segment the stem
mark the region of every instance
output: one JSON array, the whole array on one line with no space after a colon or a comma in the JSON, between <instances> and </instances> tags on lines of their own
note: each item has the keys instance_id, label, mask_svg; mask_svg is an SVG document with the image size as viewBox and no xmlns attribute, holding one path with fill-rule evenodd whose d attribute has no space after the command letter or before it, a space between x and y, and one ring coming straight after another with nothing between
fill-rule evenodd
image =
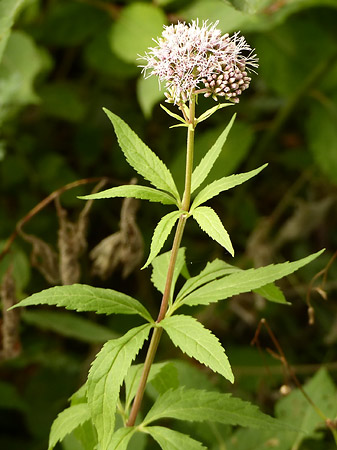
<instances>
[{"instance_id":1,"label":"stem","mask_svg":"<svg viewBox=\"0 0 337 450\"><path fill-rule=\"evenodd\" d=\"M182 204L182 213L179 218L172 247L165 287L159 312L156 323L158 323L165 318L171 291L172 281L177 257L186 221L188 217L186 213L189 209L190 205L191 191L191 181L193 166L194 136L195 122L195 96L192 96L190 102L190 113L187 140L186 173L185 171L185 187ZM126 424L129 427L134 426L142 401L148 377L159 343L163 329L160 327L156 327L153 332L144 364L142 375L132 407L129 418Z\"/></svg>"}]
</instances>

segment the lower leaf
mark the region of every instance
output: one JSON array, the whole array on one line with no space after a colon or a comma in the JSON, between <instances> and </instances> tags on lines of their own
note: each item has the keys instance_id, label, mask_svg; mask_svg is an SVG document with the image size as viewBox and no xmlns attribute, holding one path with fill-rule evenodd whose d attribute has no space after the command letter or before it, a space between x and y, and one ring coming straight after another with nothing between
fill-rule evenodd
<instances>
[{"instance_id":1,"label":"lower leaf","mask_svg":"<svg viewBox=\"0 0 337 450\"><path fill-rule=\"evenodd\" d=\"M120 387L134 359L143 345L149 334L151 327L150 323L130 330L125 335L118 339L109 341L105 344L93 363L89 373L87 393L88 397L88 403L91 413L92 418L98 434L98 441L100 442L101 450L107 450L111 441L114 430L116 410Z\"/></svg>"},{"instance_id":2,"label":"lower leaf","mask_svg":"<svg viewBox=\"0 0 337 450\"><path fill-rule=\"evenodd\" d=\"M156 426L151 427L145 427L144 431L152 436L158 443L163 450L201 450L206 448L199 442L193 439L187 435L164 427Z\"/></svg>"}]
</instances>

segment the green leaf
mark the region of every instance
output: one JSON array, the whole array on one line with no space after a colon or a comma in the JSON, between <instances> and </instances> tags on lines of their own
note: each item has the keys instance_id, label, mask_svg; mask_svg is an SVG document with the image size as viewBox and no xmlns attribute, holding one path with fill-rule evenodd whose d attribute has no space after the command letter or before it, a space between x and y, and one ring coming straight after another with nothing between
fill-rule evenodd
<instances>
[{"instance_id":1,"label":"green leaf","mask_svg":"<svg viewBox=\"0 0 337 450\"><path fill-rule=\"evenodd\" d=\"M168 391L159 397L148 413L143 422L144 426L156 420L163 418L171 418L181 420L202 422L205 421L217 422L234 426L237 425L259 429L288 430L294 430L294 427L273 418L261 412L255 405L237 398L232 397L230 394L224 394L217 392L211 392L202 390L178 388L180 389Z\"/></svg>"},{"instance_id":2,"label":"green leaf","mask_svg":"<svg viewBox=\"0 0 337 450\"><path fill-rule=\"evenodd\" d=\"M153 260L158 254L163 246L173 227L175 223L179 217L182 213L179 209L178 211L174 211L162 217L156 228L155 228L151 243L150 253L146 262L142 269L146 268Z\"/></svg>"},{"instance_id":3,"label":"green leaf","mask_svg":"<svg viewBox=\"0 0 337 450\"><path fill-rule=\"evenodd\" d=\"M91 415L98 434L98 440L101 446L101 450L108 450L114 428L115 422L115 415L120 388L132 362L135 358L148 336L151 328L151 324L146 324L132 329L119 339L108 341L99 353L93 363L88 376L88 388L87 392L88 400L88 404L91 411Z\"/></svg>"},{"instance_id":4,"label":"green leaf","mask_svg":"<svg viewBox=\"0 0 337 450\"><path fill-rule=\"evenodd\" d=\"M109 329L97 323L95 323L76 314L56 311L33 310L35 311L24 311L22 315L23 321L29 324L34 325L44 330L50 330L67 337L72 338L89 343L103 343L110 339L118 337L116 334Z\"/></svg>"},{"instance_id":5,"label":"green leaf","mask_svg":"<svg viewBox=\"0 0 337 450\"><path fill-rule=\"evenodd\" d=\"M113 435L110 442L108 449L111 450L126 450L129 442L132 437L137 430L137 428L135 427L122 427L124 428L119 428Z\"/></svg>"},{"instance_id":6,"label":"green leaf","mask_svg":"<svg viewBox=\"0 0 337 450\"><path fill-rule=\"evenodd\" d=\"M118 139L119 144L129 164L140 174L146 179L150 181L157 188L171 193L180 202L180 197L171 174L167 167L149 147L144 144L141 140L121 118L104 108L105 113L106 113L113 125Z\"/></svg>"},{"instance_id":7,"label":"green leaf","mask_svg":"<svg viewBox=\"0 0 337 450\"><path fill-rule=\"evenodd\" d=\"M168 268L171 255L171 251L162 254L156 257L152 262L153 269L152 271L151 280L155 287L162 293L164 293L166 282ZM187 249L183 248L179 248L173 275L171 289L170 297L172 300L173 293L177 279L181 272L185 264L185 250Z\"/></svg>"},{"instance_id":8,"label":"green leaf","mask_svg":"<svg viewBox=\"0 0 337 450\"><path fill-rule=\"evenodd\" d=\"M200 163L193 171L192 176L191 193L193 193L202 183L206 178L212 168L220 153L224 144L225 144L228 134L235 120L236 114L234 114L231 120L225 129L218 138L215 143L206 154L202 159Z\"/></svg>"},{"instance_id":9,"label":"green leaf","mask_svg":"<svg viewBox=\"0 0 337 450\"><path fill-rule=\"evenodd\" d=\"M30 306L44 304L52 305L78 311L93 311L99 314L138 314L150 322L154 322L150 314L140 302L129 296L114 290L94 287L82 284L74 284L72 285L56 286L34 294L18 303L12 308L19 307Z\"/></svg>"},{"instance_id":10,"label":"green leaf","mask_svg":"<svg viewBox=\"0 0 337 450\"><path fill-rule=\"evenodd\" d=\"M207 283L216 279L224 276L238 271L237 268L219 259L216 259L211 262L208 262L205 268L196 276L189 278L185 283L182 288L177 295L177 300L175 301L179 301L184 297L199 287Z\"/></svg>"},{"instance_id":11,"label":"green leaf","mask_svg":"<svg viewBox=\"0 0 337 450\"><path fill-rule=\"evenodd\" d=\"M135 2L122 8L116 23L114 23L111 34L111 45L114 52L122 59L128 62L139 64L139 55L144 54L153 43L153 39L160 35L163 29L163 25L167 22L164 12L159 8L153 5L139 2Z\"/></svg>"},{"instance_id":12,"label":"green leaf","mask_svg":"<svg viewBox=\"0 0 337 450\"><path fill-rule=\"evenodd\" d=\"M23 0L1 0L0 5L0 61L1 61L4 50L6 46L7 41L9 37L11 28L14 22L15 17L19 9L25 1Z\"/></svg>"},{"instance_id":13,"label":"green leaf","mask_svg":"<svg viewBox=\"0 0 337 450\"><path fill-rule=\"evenodd\" d=\"M86 403L82 403L74 406L71 406L60 413L55 420L52 425L50 433L48 450L52 450L58 442L63 440L66 435L70 433L85 422L90 420L90 411Z\"/></svg>"},{"instance_id":14,"label":"green leaf","mask_svg":"<svg viewBox=\"0 0 337 450\"><path fill-rule=\"evenodd\" d=\"M126 411L130 406L132 401L136 394L143 370L144 364L132 365L129 370L125 379L125 405ZM156 363L152 364L149 374L147 382L151 382L160 372L168 363L164 362L165 363Z\"/></svg>"},{"instance_id":15,"label":"green leaf","mask_svg":"<svg viewBox=\"0 0 337 450\"><path fill-rule=\"evenodd\" d=\"M206 232L209 236L221 245L234 257L234 250L231 242L228 233L223 226L218 216L212 208L204 206L200 206L192 212L193 219L194 218L202 230Z\"/></svg>"},{"instance_id":16,"label":"green leaf","mask_svg":"<svg viewBox=\"0 0 337 450\"><path fill-rule=\"evenodd\" d=\"M164 89L159 85L157 77L153 76L148 77L140 76L137 81L137 98L140 105L143 113L148 120L151 116L153 108L156 104L164 98Z\"/></svg>"},{"instance_id":17,"label":"green leaf","mask_svg":"<svg viewBox=\"0 0 337 450\"><path fill-rule=\"evenodd\" d=\"M85 200L96 199L112 198L119 197L135 198L148 200L154 202L159 202L165 204L176 204L176 200L169 194L149 187L134 185L124 185L122 186L114 187L97 193L78 197Z\"/></svg>"},{"instance_id":18,"label":"green leaf","mask_svg":"<svg viewBox=\"0 0 337 450\"><path fill-rule=\"evenodd\" d=\"M269 301L276 303L287 304L291 304L286 299L283 293L279 287L272 283L270 283L258 289L254 289L254 292L259 295L263 297Z\"/></svg>"},{"instance_id":19,"label":"green leaf","mask_svg":"<svg viewBox=\"0 0 337 450\"><path fill-rule=\"evenodd\" d=\"M180 348L183 352L207 366L212 370L220 374L233 383L234 379L231 368L224 350L219 341L213 334L194 318L190 316L176 315L161 320L160 324L168 334L174 345Z\"/></svg>"},{"instance_id":20,"label":"green leaf","mask_svg":"<svg viewBox=\"0 0 337 450\"><path fill-rule=\"evenodd\" d=\"M292 273L302 267L309 263L319 256L324 250L318 252L294 262L287 262L254 269L245 270L233 273L218 280L215 280L203 286L186 296L179 304L180 307L183 304L192 306L201 304L206 305L210 303L219 301L238 294L251 291L262 287Z\"/></svg>"},{"instance_id":21,"label":"green leaf","mask_svg":"<svg viewBox=\"0 0 337 450\"><path fill-rule=\"evenodd\" d=\"M204 188L195 198L191 207L191 212L197 207L212 198L219 194L219 193L232 188L243 183L256 175L264 169L268 165L266 164L256 169L246 173L232 175L228 177L224 177L220 179L213 182Z\"/></svg>"},{"instance_id":22,"label":"green leaf","mask_svg":"<svg viewBox=\"0 0 337 450\"><path fill-rule=\"evenodd\" d=\"M220 103L215 106L209 109L196 119L196 122L199 123L207 119L212 115L218 110L228 106L232 106L235 104L231 103Z\"/></svg>"},{"instance_id":23,"label":"green leaf","mask_svg":"<svg viewBox=\"0 0 337 450\"><path fill-rule=\"evenodd\" d=\"M170 116L176 119L184 124L185 127L186 123L185 119L177 114L176 114L172 112L167 108L163 105L161 103L160 107ZM188 124L187 125L188 127Z\"/></svg>"},{"instance_id":24,"label":"green leaf","mask_svg":"<svg viewBox=\"0 0 337 450\"><path fill-rule=\"evenodd\" d=\"M178 375L178 370L173 362L167 362L161 369L151 380L151 387L153 387L156 392L154 398L156 399L158 395L156 394L162 394L167 391L171 389L177 389L180 385Z\"/></svg>"},{"instance_id":25,"label":"green leaf","mask_svg":"<svg viewBox=\"0 0 337 450\"><path fill-rule=\"evenodd\" d=\"M199 442L193 439L187 435L164 427L157 426L147 427L141 430L151 435L158 443L163 450L201 450L206 448Z\"/></svg>"}]
</instances>

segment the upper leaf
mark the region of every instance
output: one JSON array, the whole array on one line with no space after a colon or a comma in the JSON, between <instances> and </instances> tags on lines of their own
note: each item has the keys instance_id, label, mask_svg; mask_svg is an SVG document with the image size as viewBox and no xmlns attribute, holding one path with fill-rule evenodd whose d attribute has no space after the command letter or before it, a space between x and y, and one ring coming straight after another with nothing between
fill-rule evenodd
<instances>
[{"instance_id":1,"label":"upper leaf","mask_svg":"<svg viewBox=\"0 0 337 450\"><path fill-rule=\"evenodd\" d=\"M212 198L219 194L219 193L232 188L243 183L256 175L264 169L268 165L266 164L256 169L246 173L237 174L222 178L213 182L200 191L194 200L191 208L191 212L197 207Z\"/></svg>"},{"instance_id":2,"label":"upper leaf","mask_svg":"<svg viewBox=\"0 0 337 450\"><path fill-rule=\"evenodd\" d=\"M201 450L206 448L199 442L193 439L187 435L164 427L156 426L152 426L141 429L145 432L151 435L158 443L163 450Z\"/></svg>"},{"instance_id":3,"label":"upper leaf","mask_svg":"<svg viewBox=\"0 0 337 450\"><path fill-rule=\"evenodd\" d=\"M164 292L171 253L170 251L157 256L152 262L153 269L152 273L151 280L155 287L162 293ZM178 277L182 269L185 264L185 250L187 250L183 247L179 249L174 270L171 287L170 299L172 299L174 288Z\"/></svg>"},{"instance_id":4,"label":"upper leaf","mask_svg":"<svg viewBox=\"0 0 337 450\"><path fill-rule=\"evenodd\" d=\"M153 260L158 254L163 246L173 227L175 223L179 217L183 212L176 210L162 217L155 229L154 232L151 243L150 253L147 260L142 269L146 268Z\"/></svg>"},{"instance_id":5,"label":"upper leaf","mask_svg":"<svg viewBox=\"0 0 337 450\"><path fill-rule=\"evenodd\" d=\"M125 335L118 339L109 341L105 344L95 359L89 372L87 393L88 399L88 404L91 411L91 415L97 431L100 444L102 450L110 449L109 445L113 434L115 422L115 416L120 387L127 373L132 362L135 358L148 336L151 328L151 324L146 324L129 330Z\"/></svg>"},{"instance_id":6,"label":"upper leaf","mask_svg":"<svg viewBox=\"0 0 337 450\"><path fill-rule=\"evenodd\" d=\"M176 204L176 200L169 194L165 192L159 190L144 186L134 185L124 185L115 187L93 194L78 197L85 200L95 199L99 199L121 197L135 198L147 200L154 202L159 202L163 204Z\"/></svg>"},{"instance_id":7,"label":"upper leaf","mask_svg":"<svg viewBox=\"0 0 337 450\"><path fill-rule=\"evenodd\" d=\"M114 127L118 140L120 146L129 164L140 174L146 179L150 181L157 188L171 193L180 202L180 197L170 171L166 166L150 148L143 143L141 139L137 136L125 122L116 115L104 108L105 113L107 114Z\"/></svg>"},{"instance_id":8,"label":"upper leaf","mask_svg":"<svg viewBox=\"0 0 337 450\"><path fill-rule=\"evenodd\" d=\"M264 286L292 273L310 262L319 256L324 250L320 251L294 262L287 262L254 269L243 270L233 273L218 280L215 280L203 286L187 295L179 304L180 307L183 304L192 306L201 304L206 305L210 303L219 301L235 295L257 289Z\"/></svg>"},{"instance_id":9,"label":"upper leaf","mask_svg":"<svg viewBox=\"0 0 337 450\"><path fill-rule=\"evenodd\" d=\"M256 406L249 403L238 398L234 398L229 394L192 389L178 388L180 389L168 391L159 397L146 416L143 423L146 425L156 420L163 418L172 418L182 420L203 422L204 421L219 422L225 424L238 425L261 429L288 430L295 430L292 426L277 420L261 412Z\"/></svg>"},{"instance_id":10,"label":"upper leaf","mask_svg":"<svg viewBox=\"0 0 337 450\"><path fill-rule=\"evenodd\" d=\"M213 166L219 155L226 140L230 130L235 120L236 114L234 114L231 120L225 129L218 138L215 143L202 159L199 164L194 170L192 174L191 193L193 193L201 184L206 178Z\"/></svg>"},{"instance_id":11,"label":"upper leaf","mask_svg":"<svg viewBox=\"0 0 337 450\"><path fill-rule=\"evenodd\" d=\"M234 250L228 233L223 226L218 216L212 208L204 206L200 206L191 213L193 217L201 228L204 231L213 239L221 245L234 257Z\"/></svg>"},{"instance_id":12,"label":"upper leaf","mask_svg":"<svg viewBox=\"0 0 337 450\"><path fill-rule=\"evenodd\" d=\"M216 259L211 262L208 262L205 268L197 275L188 279L185 283L182 288L177 295L177 301L181 299L197 288L207 283L216 279L237 271L237 268L219 259Z\"/></svg>"},{"instance_id":13,"label":"upper leaf","mask_svg":"<svg viewBox=\"0 0 337 450\"><path fill-rule=\"evenodd\" d=\"M218 339L213 334L194 318L190 316L176 315L163 319L159 324L165 329L173 343L189 356L194 358L209 367L215 372L217 372L233 383L234 379L232 371L225 352Z\"/></svg>"},{"instance_id":14,"label":"upper leaf","mask_svg":"<svg viewBox=\"0 0 337 450\"><path fill-rule=\"evenodd\" d=\"M129 296L114 290L94 287L82 284L75 284L71 285L56 286L34 294L18 303L13 307L19 307L43 304L54 305L59 307L63 306L67 309L79 311L93 311L99 314L138 314L150 322L153 322L151 315L141 303L135 299Z\"/></svg>"},{"instance_id":15,"label":"upper leaf","mask_svg":"<svg viewBox=\"0 0 337 450\"><path fill-rule=\"evenodd\" d=\"M58 442L63 440L66 435L70 433L74 430L80 425L87 421L91 418L90 411L86 403L82 403L70 407L62 411L53 422L50 433L48 450L52 450Z\"/></svg>"}]
</instances>

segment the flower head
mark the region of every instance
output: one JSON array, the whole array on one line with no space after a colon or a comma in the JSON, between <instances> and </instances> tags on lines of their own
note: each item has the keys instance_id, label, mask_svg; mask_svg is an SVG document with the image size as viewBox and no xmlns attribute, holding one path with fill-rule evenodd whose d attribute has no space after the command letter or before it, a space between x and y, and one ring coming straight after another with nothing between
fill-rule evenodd
<instances>
[{"instance_id":1,"label":"flower head","mask_svg":"<svg viewBox=\"0 0 337 450\"><path fill-rule=\"evenodd\" d=\"M240 94L249 87L251 79L248 75L247 70L258 67L258 60L252 49L246 42L244 38L237 33L230 37L228 33L222 35L220 30L216 28L218 22L209 25L206 20L199 26L198 19L189 24L181 23L175 25L165 26L161 37L156 40L157 46L150 48L143 58L148 62L143 67L144 76L158 75L160 83L165 81L167 101L177 103L186 102L193 93L202 93L207 97L212 96L216 101L218 96L234 102L238 102Z\"/></svg>"}]
</instances>

